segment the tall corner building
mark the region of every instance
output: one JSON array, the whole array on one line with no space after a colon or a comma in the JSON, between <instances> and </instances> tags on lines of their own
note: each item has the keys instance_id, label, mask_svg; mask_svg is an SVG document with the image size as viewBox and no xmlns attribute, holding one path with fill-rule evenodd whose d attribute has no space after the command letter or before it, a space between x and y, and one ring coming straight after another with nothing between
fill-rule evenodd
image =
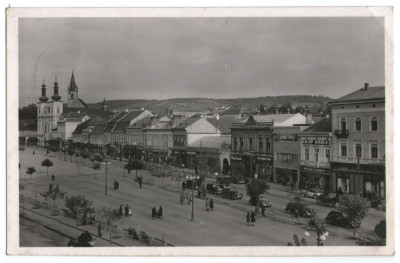
<instances>
[{"instance_id":1,"label":"tall corner building","mask_svg":"<svg viewBox=\"0 0 400 263\"><path fill-rule=\"evenodd\" d=\"M385 86L374 87L370 87L367 82L364 87L342 97L329 103L332 110L332 132L333 130L332 142L331 173L332 171L331 186L333 192L340 188L344 192L357 194L367 192L375 193L378 196L385 197L385 90Z\"/></svg>"}]
</instances>

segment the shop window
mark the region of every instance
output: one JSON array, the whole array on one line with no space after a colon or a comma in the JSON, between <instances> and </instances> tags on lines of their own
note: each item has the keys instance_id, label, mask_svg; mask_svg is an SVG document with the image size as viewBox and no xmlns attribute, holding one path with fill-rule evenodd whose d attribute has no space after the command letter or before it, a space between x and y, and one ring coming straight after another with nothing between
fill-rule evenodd
<instances>
[{"instance_id":1,"label":"shop window","mask_svg":"<svg viewBox=\"0 0 400 263\"><path fill-rule=\"evenodd\" d=\"M377 131L377 119L376 117L372 117L371 120L371 131Z\"/></svg>"},{"instance_id":2,"label":"shop window","mask_svg":"<svg viewBox=\"0 0 400 263\"><path fill-rule=\"evenodd\" d=\"M315 161L318 162L319 160L319 149L315 149Z\"/></svg>"},{"instance_id":3,"label":"shop window","mask_svg":"<svg viewBox=\"0 0 400 263\"><path fill-rule=\"evenodd\" d=\"M347 155L347 144L345 143L341 143L341 155L342 157L346 157Z\"/></svg>"},{"instance_id":4,"label":"shop window","mask_svg":"<svg viewBox=\"0 0 400 263\"><path fill-rule=\"evenodd\" d=\"M361 131L361 119L360 118L356 118L355 121L355 131Z\"/></svg>"},{"instance_id":5,"label":"shop window","mask_svg":"<svg viewBox=\"0 0 400 263\"><path fill-rule=\"evenodd\" d=\"M371 158L376 158L374 159L378 158L378 145L376 144L371 144Z\"/></svg>"}]
</instances>

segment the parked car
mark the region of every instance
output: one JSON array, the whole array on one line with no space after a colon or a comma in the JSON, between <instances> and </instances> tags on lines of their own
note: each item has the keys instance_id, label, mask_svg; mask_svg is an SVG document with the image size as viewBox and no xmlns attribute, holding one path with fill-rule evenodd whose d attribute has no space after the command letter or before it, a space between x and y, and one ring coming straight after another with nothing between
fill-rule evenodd
<instances>
[{"instance_id":1,"label":"parked car","mask_svg":"<svg viewBox=\"0 0 400 263\"><path fill-rule=\"evenodd\" d=\"M207 184L206 187L206 191L209 193L218 195L222 194L223 189L218 185L216 184Z\"/></svg>"},{"instance_id":2,"label":"parked car","mask_svg":"<svg viewBox=\"0 0 400 263\"><path fill-rule=\"evenodd\" d=\"M233 177L233 183L236 184L246 184L248 181L248 179L241 176L235 176L237 177Z\"/></svg>"},{"instance_id":3,"label":"parked car","mask_svg":"<svg viewBox=\"0 0 400 263\"><path fill-rule=\"evenodd\" d=\"M194 181L189 179L189 180L186 181L186 188L188 189L192 189L192 182L193 184L193 189L195 190L199 189L200 184L199 181L195 180Z\"/></svg>"},{"instance_id":4,"label":"parked car","mask_svg":"<svg viewBox=\"0 0 400 263\"><path fill-rule=\"evenodd\" d=\"M361 223L359 220L355 220L350 218L346 216L341 212L337 211L330 211L325 219L326 222L331 225L339 226L343 227L348 228L360 227Z\"/></svg>"},{"instance_id":5,"label":"parked car","mask_svg":"<svg viewBox=\"0 0 400 263\"><path fill-rule=\"evenodd\" d=\"M317 188L309 188L311 189L304 190L302 191L302 195L305 197L317 199L316 198L322 195L322 190Z\"/></svg>"},{"instance_id":6,"label":"parked car","mask_svg":"<svg viewBox=\"0 0 400 263\"><path fill-rule=\"evenodd\" d=\"M309 208L306 204L302 203L298 203L290 202L292 203L288 203L285 209L285 211L298 216L305 217L313 217L316 215L316 211L313 209Z\"/></svg>"},{"instance_id":7,"label":"parked car","mask_svg":"<svg viewBox=\"0 0 400 263\"><path fill-rule=\"evenodd\" d=\"M272 204L271 200L265 198L261 196L259 199L259 207L271 207L272 205Z\"/></svg>"},{"instance_id":8,"label":"parked car","mask_svg":"<svg viewBox=\"0 0 400 263\"><path fill-rule=\"evenodd\" d=\"M70 240L67 245L69 247L93 247L95 246L95 242L91 234L87 231L86 231L76 238L76 240Z\"/></svg>"},{"instance_id":9,"label":"parked car","mask_svg":"<svg viewBox=\"0 0 400 263\"><path fill-rule=\"evenodd\" d=\"M339 200L336 196L330 195L319 195L321 196L317 196L317 204L327 206L336 206L336 204Z\"/></svg>"},{"instance_id":10,"label":"parked car","mask_svg":"<svg viewBox=\"0 0 400 263\"><path fill-rule=\"evenodd\" d=\"M230 187L225 187L223 190L222 194L224 198L235 199L242 199L242 194L237 191L236 188Z\"/></svg>"},{"instance_id":11,"label":"parked car","mask_svg":"<svg viewBox=\"0 0 400 263\"><path fill-rule=\"evenodd\" d=\"M216 183L219 184L229 185L230 184L234 181L233 180L231 176L218 176L216 179Z\"/></svg>"}]
</instances>

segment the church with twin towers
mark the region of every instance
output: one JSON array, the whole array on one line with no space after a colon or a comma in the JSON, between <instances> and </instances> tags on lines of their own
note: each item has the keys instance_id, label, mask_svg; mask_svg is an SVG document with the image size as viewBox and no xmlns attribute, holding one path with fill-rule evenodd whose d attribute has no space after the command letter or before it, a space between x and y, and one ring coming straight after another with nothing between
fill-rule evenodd
<instances>
[{"instance_id":1,"label":"church with twin towers","mask_svg":"<svg viewBox=\"0 0 400 263\"><path fill-rule=\"evenodd\" d=\"M77 125L87 120L97 116L104 117L112 114L107 109L105 98L101 109L89 109L88 105L80 98L78 92L79 90L75 80L74 72L72 71L70 82L67 88L67 104L63 102L59 92L60 87L56 76L53 88L53 94L49 99L44 78L41 90L41 95L37 104L37 131L40 145L45 145L46 141L53 139L58 139L65 140L69 138Z\"/></svg>"}]
</instances>

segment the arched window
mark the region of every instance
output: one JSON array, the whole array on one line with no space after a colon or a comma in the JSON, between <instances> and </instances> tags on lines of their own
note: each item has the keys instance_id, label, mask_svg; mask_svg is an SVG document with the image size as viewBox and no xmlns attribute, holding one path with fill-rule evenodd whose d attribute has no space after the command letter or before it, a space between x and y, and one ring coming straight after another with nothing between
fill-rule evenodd
<instances>
[{"instance_id":1,"label":"arched window","mask_svg":"<svg viewBox=\"0 0 400 263\"><path fill-rule=\"evenodd\" d=\"M346 130L347 129L346 120L347 119L343 118L341 120L341 130Z\"/></svg>"},{"instance_id":2,"label":"arched window","mask_svg":"<svg viewBox=\"0 0 400 263\"><path fill-rule=\"evenodd\" d=\"M377 131L377 119L376 117L372 117L371 120L371 131Z\"/></svg>"},{"instance_id":3,"label":"arched window","mask_svg":"<svg viewBox=\"0 0 400 263\"><path fill-rule=\"evenodd\" d=\"M360 118L356 118L355 121L355 131L361 131L361 119Z\"/></svg>"}]
</instances>

